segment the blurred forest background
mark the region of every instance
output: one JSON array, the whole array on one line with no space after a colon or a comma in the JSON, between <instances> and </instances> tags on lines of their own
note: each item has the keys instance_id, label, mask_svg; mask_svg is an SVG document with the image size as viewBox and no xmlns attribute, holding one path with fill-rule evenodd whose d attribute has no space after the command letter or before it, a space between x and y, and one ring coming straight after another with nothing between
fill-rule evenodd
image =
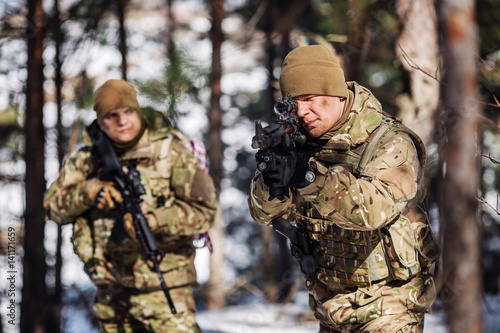
<instances>
[{"instance_id":1,"label":"blurred forest background","mask_svg":"<svg viewBox=\"0 0 500 333\"><path fill-rule=\"evenodd\" d=\"M174 125L192 137L206 142L211 172L218 190L220 213L211 234L215 249L211 257L200 250L200 288L196 291L198 309L215 309L258 301L276 304L288 303L304 282L283 238L251 221L246 202L246 192L255 169L254 151L250 148L254 120L272 121L274 101L280 97L277 83L283 58L293 47L323 43L340 57L348 81L357 81L371 90L388 112L401 118L421 136L428 149L427 176L430 216L444 253L438 267L439 300L434 311L445 311L450 332L482 332L483 295L500 294L500 225L498 190L500 186L499 88L500 82L500 2L495 0L401 0L387 1L365 0L211 0L38 0L14 1L0 0L0 193L1 317L0 333L10 327L7 308L12 297L8 296L7 263L14 258L16 274L16 324L20 332L58 332L66 330L75 316L90 317L94 291L70 245L71 226L58 227L51 221L46 222L42 205L43 192L55 178L62 161L80 147L83 129L93 120L93 90L109 78L126 78L139 89L141 106L167 115ZM15 251L9 251L10 238L9 231L15 230Z\"/></svg>"}]
</instances>

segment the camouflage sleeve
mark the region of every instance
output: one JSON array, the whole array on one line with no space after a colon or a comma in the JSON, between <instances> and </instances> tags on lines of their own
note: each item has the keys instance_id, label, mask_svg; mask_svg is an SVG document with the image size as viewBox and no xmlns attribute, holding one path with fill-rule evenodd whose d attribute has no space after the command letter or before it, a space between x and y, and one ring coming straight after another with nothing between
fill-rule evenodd
<instances>
[{"instance_id":1,"label":"camouflage sleeve","mask_svg":"<svg viewBox=\"0 0 500 333\"><path fill-rule=\"evenodd\" d=\"M166 199L166 203L162 207L156 208L153 212L157 222L157 228L154 232L163 233L169 235L191 235L206 231L213 225L215 217L216 207L215 189L212 178L202 170L199 163L190 151L183 147L180 142L174 141L172 144L173 164L171 172L170 185L170 197Z\"/></svg>"},{"instance_id":2,"label":"camouflage sleeve","mask_svg":"<svg viewBox=\"0 0 500 333\"><path fill-rule=\"evenodd\" d=\"M339 226L347 229L368 230L380 228L390 222L407 207L408 202L417 195L417 181L420 165L416 149L412 141L405 133L389 133L372 159L367 165L358 179L343 166L335 166L327 170L314 184L318 189L312 200L314 207L326 218L332 218ZM308 188L298 190L304 194L308 194Z\"/></svg>"},{"instance_id":3,"label":"camouflage sleeve","mask_svg":"<svg viewBox=\"0 0 500 333\"><path fill-rule=\"evenodd\" d=\"M53 182L44 195L44 207L47 213L47 218L55 222L60 225L71 223L79 216L86 212L90 207L87 200L81 192L81 188L84 181L86 181L91 169L92 161L91 152L82 150L67 160L61 168L58 178Z\"/></svg>"},{"instance_id":4,"label":"camouflage sleeve","mask_svg":"<svg viewBox=\"0 0 500 333\"><path fill-rule=\"evenodd\" d=\"M292 196L290 192L288 198L282 201L274 197L271 201L268 200L269 196L268 187L263 182L261 173L257 172L256 176L252 180L247 196L247 200L252 218L259 223L263 225L269 225L274 218L281 216L286 219L290 214L292 203Z\"/></svg>"}]
</instances>

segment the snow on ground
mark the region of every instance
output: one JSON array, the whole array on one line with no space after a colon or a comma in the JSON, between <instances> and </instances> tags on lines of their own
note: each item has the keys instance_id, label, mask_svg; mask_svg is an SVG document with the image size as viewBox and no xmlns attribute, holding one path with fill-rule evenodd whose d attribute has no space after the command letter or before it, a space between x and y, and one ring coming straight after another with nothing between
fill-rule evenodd
<instances>
[{"instance_id":1,"label":"snow on ground","mask_svg":"<svg viewBox=\"0 0 500 333\"><path fill-rule=\"evenodd\" d=\"M249 305L229 307L216 311L209 311L197 313L197 319L203 333L317 333L319 330L319 324L314 321L302 321L304 317L310 318L304 308L296 304L280 305L267 305L257 304L255 305ZM424 333L449 333L445 323L445 316L443 312L437 312L432 314L427 314L425 318ZM498 307L495 312L486 313L486 318L483 329L484 333L500 333L500 313Z\"/></svg>"},{"instance_id":2,"label":"snow on ground","mask_svg":"<svg viewBox=\"0 0 500 333\"><path fill-rule=\"evenodd\" d=\"M307 292L302 292L293 304L279 305L258 304L234 306L215 311L202 311L197 314L197 320L204 333L317 333L319 329L319 324L314 320L310 311L307 305ZM483 333L500 333L500 295L489 295L484 296L484 309L483 313L484 317L483 328ZM424 333L448 333L445 321L445 315L443 311L437 311L431 314L427 314L425 318Z\"/></svg>"},{"instance_id":3,"label":"snow on ground","mask_svg":"<svg viewBox=\"0 0 500 333\"><path fill-rule=\"evenodd\" d=\"M295 304L279 305L269 305L257 304L255 305L248 305L228 307L221 310L202 312L197 315L197 320L204 333L278 333L282 332L293 333L301 333L318 332L319 326L318 322L300 320L304 314L304 307Z\"/></svg>"}]
</instances>

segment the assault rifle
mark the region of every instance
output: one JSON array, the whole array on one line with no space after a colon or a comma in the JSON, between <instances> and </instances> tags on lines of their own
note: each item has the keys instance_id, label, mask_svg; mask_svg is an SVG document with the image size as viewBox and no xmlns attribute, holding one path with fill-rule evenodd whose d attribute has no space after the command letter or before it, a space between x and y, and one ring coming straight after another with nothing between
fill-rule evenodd
<instances>
[{"instance_id":1,"label":"assault rifle","mask_svg":"<svg viewBox=\"0 0 500 333\"><path fill-rule=\"evenodd\" d=\"M306 171L308 163L296 163L294 168L288 167L287 160L295 159L297 161L302 159L299 150L306 141L306 137L299 130L300 126L297 117L298 103L289 95L278 100L274 107L274 111L278 118L272 123L264 128L259 120L255 122L255 135L252 140L252 148L259 150L256 154L257 169L263 173L268 172L284 172L283 179L290 179L297 184L310 184L316 179L313 170ZM314 244L306 232L292 225L282 218L278 217L272 221L273 229L277 232L289 239L292 254L298 262L301 270L308 281L317 281L316 266L314 259ZM282 200L288 195L288 184L276 183L269 187L269 200L276 198ZM287 167L278 168L280 164ZM296 170L301 168L305 170Z\"/></svg>"},{"instance_id":2,"label":"assault rifle","mask_svg":"<svg viewBox=\"0 0 500 333\"><path fill-rule=\"evenodd\" d=\"M314 246L313 242L306 232L292 225L281 217L278 217L271 222L274 230L289 239L291 251L292 254L298 262L301 270L307 280L313 282L317 280L316 270L316 266L314 258Z\"/></svg>"},{"instance_id":3,"label":"assault rifle","mask_svg":"<svg viewBox=\"0 0 500 333\"><path fill-rule=\"evenodd\" d=\"M133 225L135 229L136 235L147 260L152 263L151 270L157 273L163 290L173 315L177 313L167 285L160 270L159 265L165 255L160 252L157 243L140 206L141 196L146 192L140 181L140 173L133 164L128 166L128 174L124 172L109 138L96 126L90 132L95 150L108 171L113 177L116 185L122 194L124 200L119 210L123 213L131 213L133 220ZM115 225L111 235L116 232L121 232L115 230L123 229L122 221L118 221L119 225Z\"/></svg>"},{"instance_id":4,"label":"assault rifle","mask_svg":"<svg viewBox=\"0 0 500 333\"><path fill-rule=\"evenodd\" d=\"M258 119L255 123L255 135L252 140L252 148L259 150L256 154L257 169L262 172L268 172L279 171L284 173L284 179L292 179L296 170L291 168L278 169L278 165L287 163L287 159L297 159L297 149L305 143L306 137L299 130L299 125L297 117L297 102L289 96L280 98L274 107L274 111L278 118L272 123L264 128ZM288 190L287 184L278 183L269 187L270 200L276 197L282 200L287 196ZM313 174L308 177L315 176Z\"/></svg>"}]
</instances>

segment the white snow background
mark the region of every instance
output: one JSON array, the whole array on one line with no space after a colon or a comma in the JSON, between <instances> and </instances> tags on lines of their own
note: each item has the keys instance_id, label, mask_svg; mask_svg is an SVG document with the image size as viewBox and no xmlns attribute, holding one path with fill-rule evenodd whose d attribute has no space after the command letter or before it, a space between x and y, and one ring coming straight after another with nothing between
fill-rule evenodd
<instances>
[{"instance_id":1,"label":"white snow background","mask_svg":"<svg viewBox=\"0 0 500 333\"><path fill-rule=\"evenodd\" d=\"M200 311L197 315L197 320L205 333L299 333L318 332L318 323L312 320L305 292L298 292L292 304L274 305L259 301L249 304L228 307L217 311ZM131 15L127 20L130 47L129 60L130 66L129 77L135 80L146 80L154 78L161 72L163 53L157 46L144 41L144 37L165 28L164 13L153 10L160 0L144 0L141 5L150 10L147 16ZM261 91L266 83L266 74L262 65L255 60L262 49L260 44L245 50L228 40L223 45L223 68L222 89L225 94L233 95L240 91ZM67 77L75 76L85 68L89 77L96 78L96 86L108 79L120 77L119 67L120 57L116 48L96 44L77 51L63 68ZM192 31L179 34L175 37L201 63L209 64L211 48L208 39L198 39L198 34L207 32L210 26L203 2L199 0L174 1L174 10L179 20L184 20ZM236 107L230 107L226 98L221 99L226 127L221 136L228 147L225 153L224 167L231 172L237 167L234 158L238 149L244 148L250 150L250 142L253 135L253 123L239 119L240 112ZM94 288L82 268L83 264L74 253L70 239L72 226L64 226L63 231L63 251L64 263L62 279L65 286L76 284L82 289ZM24 208L24 190L20 185L8 184L0 187L0 226L2 230L19 225L11 217L22 215ZM188 113L178 121L179 128L192 138L200 139L207 126L206 106L186 101L179 107ZM500 333L500 296L487 294L484 298L484 333ZM66 333L95 332L83 315L70 305L62 309ZM246 206L245 195L225 182L220 197L222 207ZM443 310L426 316L425 333L447 333ZM199 283L205 283L209 277L209 253L205 248L197 251L196 263ZM87 110L78 110L73 106L65 106L63 122L68 127L78 115L88 123L94 116L94 112ZM56 249L56 225L50 221L46 226L45 244L48 254L54 254ZM229 17L224 20L223 28L227 35L236 34L244 28L244 24L239 17ZM5 293L1 295L0 310L5 333L19 332L18 321L14 326L7 324L7 300ZM0 78L0 86L19 91L26 74ZM56 110L54 102L47 102L44 111L44 123L47 128L53 128L55 124ZM49 184L56 178L59 167L54 157L46 161L46 179ZM22 277L22 264L18 260L17 267L16 291L17 310L20 310L20 296ZM13 164L0 163L0 168L18 174L24 173L24 165L22 161ZM3 268L0 272L0 289L5 291L7 287L7 273ZM6 108L8 100L7 90L0 90L0 109ZM13 41L11 51L23 53L24 44ZM227 1L227 6L238 6L239 0ZM80 27L75 25L70 27L73 34L78 34ZM6 268L7 259L4 255L0 260L1 266ZM226 267L228 278L234 277L234 273ZM110 31L110 39L116 39L115 31ZM240 251L241 247L231 246L231 251ZM52 84L48 81L45 89L52 90ZM18 248L17 259L22 255L22 248ZM72 0L61 1L62 5L72 2ZM44 1L50 9L51 1ZM5 1L0 0L0 10ZM78 295L67 295L67 297L78 297ZM45 74L50 78L50 70ZM49 45L47 52L51 52Z\"/></svg>"}]
</instances>

